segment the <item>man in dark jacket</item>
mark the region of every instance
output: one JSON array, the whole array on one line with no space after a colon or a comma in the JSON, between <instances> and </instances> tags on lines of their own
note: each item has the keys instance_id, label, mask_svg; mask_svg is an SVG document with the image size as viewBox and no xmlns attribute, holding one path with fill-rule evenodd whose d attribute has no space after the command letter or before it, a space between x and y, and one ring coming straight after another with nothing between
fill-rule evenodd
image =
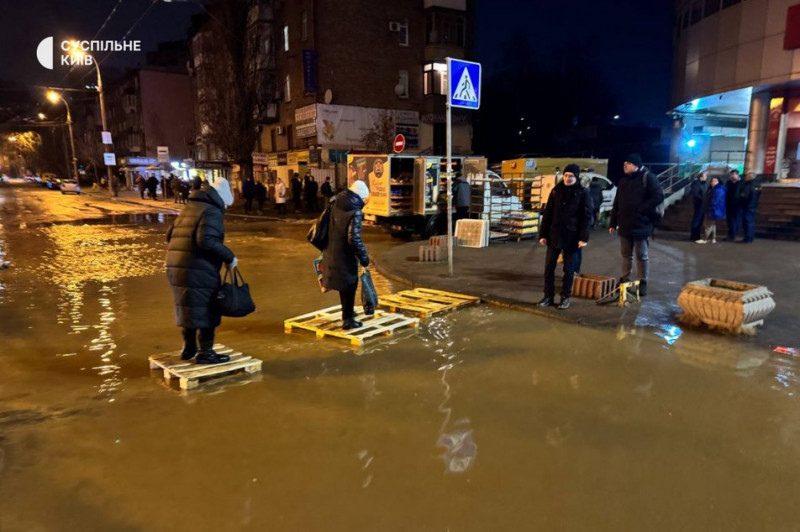
<instances>
[{"instance_id":1,"label":"man in dark jacket","mask_svg":"<svg viewBox=\"0 0 800 532\"><path fill-rule=\"evenodd\" d=\"M147 181L147 185L149 194L153 200L157 200L157 196L156 191L157 193L158 182L157 178L152 174Z\"/></svg>"},{"instance_id":2,"label":"man in dark jacket","mask_svg":"<svg viewBox=\"0 0 800 532\"><path fill-rule=\"evenodd\" d=\"M245 213L250 213L252 209L253 200L255 195L255 184L253 178L245 178L242 184L242 196L244 199L244 207Z\"/></svg>"},{"instance_id":3,"label":"man in dark jacket","mask_svg":"<svg viewBox=\"0 0 800 532\"><path fill-rule=\"evenodd\" d=\"M303 183L300 178L298 173L294 173L291 182L292 193L295 206L295 212L299 212L301 208L301 199L302 195Z\"/></svg>"},{"instance_id":4,"label":"man in dark jacket","mask_svg":"<svg viewBox=\"0 0 800 532\"><path fill-rule=\"evenodd\" d=\"M592 200L593 208L592 216L593 218L593 223L592 227L594 228L595 224L599 223L599 215L601 206L603 202L603 191L605 187L599 178L593 178L589 187L589 193Z\"/></svg>"},{"instance_id":5,"label":"man in dark jacket","mask_svg":"<svg viewBox=\"0 0 800 532\"><path fill-rule=\"evenodd\" d=\"M663 192L656 177L644 167L640 155L634 153L627 156L623 166L624 174L619 180L610 218L609 234L617 233L620 239L620 249L622 257L622 274L620 282L629 282L633 269L633 256L636 256L637 272L640 283L640 296L646 296L649 274L648 239L653 235L654 223L657 217L656 209L664 200Z\"/></svg>"},{"instance_id":6,"label":"man in dark jacket","mask_svg":"<svg viewBox=\"0 0 800 532\"><path fill-rule=\"evenodd\" d=\"M167 233L168 248L166 258L167 276L173 290L176 322L182 329L184 342L181 358L187 361L196 355L197 364L211 364L228 362L229 356L216 354L213 349L215 328L222 322L214 300L220 288L220 270L224 262L234 269L238 262L232 251L224 245L224 231L223 220L225 208L234 202L227 179L217 178L211 187L191 193L188 203ZM197 336L199 331L199 350Z\"/></svg>"},{"instance_id":7,"label":"man in dark jacket","mask_svg":"<svg viewBox=\"0 0 800 532\"><path fill-rule=\"evenodd\" d=\"M330 177L326 177L325 181L321 187L321 193L325 199L325 206L334 195L334 191L330 181Z\"/></svg>"},{"instance_id":8,"label":"man in dark jacket","mask_svg":"<svg viewBox=\"0 0 800 532\"><path fill-rule=\"evenodd\" d=\"M690 185L689 194L692 199L693 209L693 216L691 224L690 236L690 240L694 242L700 240L703 227L704 215L704 203L707 191L707 172L704 171L699 173Z\"/></svg>"},{"instance_id":9,"label":"man in dark jacket","mask_svg":"<svg viewBox=\"0 0 800 532\"><path fill-rule=\"evenodd\" d=\"M747 172L739 190L738 199L739 197L739 207L741 211L743 220L744 238L743 243L752 243L755 235L755 220L757 207L760 194L760 188L756 181L754 172Z\"/></svg>"},{"instance_id":10,"label":"man in dark jacket","mask_svg":"<svg viewBox=\"0 0 800 532\"><path fill-rule=\"evenodd\" d=\"M362 323L355 320L354 306L358 280L358 264L366 268L370 263L369 255L362 239L363 208L369 195L369 189L363 181L357 180L351 185L349 190L343 191L336 196L330 217L328 244L323 253L322 269L323 273L322 284L326 288L339 291L342 310L343 330L361 327Z\"/></svg>"},{"instance_id":11,"label":"man in dark jacket","mask_svg":"<svg viewBox=\"0 0 800 532\"><path fill-rule=\"evenodd\" d=\"M741 223L741 211L739 205L738 195L741 184L740 175L738 170L735 169L730 171L729 178L725 185L726 190L725 201L726 218L728 230L727 240L732 242L735 240Z\"/></svg>"},{"instance_id":12,"label":"man in dark jacket","mask_svg":"<svg viewBox=\"0 0 800 532\"><path fill-rule=\"evenodd\" d=\"M456 178L453 188L454 206L456 210L455 221L468 218L469 214L471 190L469 183L464 176L459 174Z\"/></svg>"},{"instance_id":13,"label":"man in dark jacket","mask_svg":"<svg viewBox=\"0 0 800 532\"><path fill-rule=\"evenodd\" d=\"M570 164L565 167L562 181L557 184L549 196L540 224L540 244L547 247L544 277L544 297L537 303L541 307L554 306L555 285L554 273L559 255L563 252L563 268L564 274L560 301L556 308L565 310L569 307L572 290L575 262L574 254L587 245L591 223L591 201L584 188L578 183L580 168L575 164Z\"/></svg>"},{"instance_id":14,"label":"man in dark jacket","mask_svg":"<svg viewBox=\"0 0 800 532\"><path fill-rule=\"evenodd\" d=\"M318 209L317 195L318 197L318 184L311 174L309 173L305 174L304 191L307 208L310 212L316 212Z\"/></svg>"},{"instance_id":15,"label":"man in dark jacket","mask_svg":"<svg viewBox=\"0 0 800 532\"><path fill-rule=\"evenodd\" d=\"M255 185L254 192L254 196L258 205L258 209L259 213L263 213L264 207L267 197L267 189L262 180L259 180Z\"/></svg>"}]
</instances>

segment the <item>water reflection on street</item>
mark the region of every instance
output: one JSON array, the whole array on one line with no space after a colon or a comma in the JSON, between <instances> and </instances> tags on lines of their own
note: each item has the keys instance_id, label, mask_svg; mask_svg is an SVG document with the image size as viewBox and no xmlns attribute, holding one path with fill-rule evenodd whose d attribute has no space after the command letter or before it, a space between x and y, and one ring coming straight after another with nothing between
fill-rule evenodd
<instances>
[{"instance_id":1,"label":"water reflection on street","mask_svg":"<svg viewBox=\"0 0 800 532\"><path fill-rule=\"evenodd\" d=\"M660 326L593 329L482 305L430 318L418 328L356 348L306 333L284 334L282 319L339 303L336 294L320 294L312 270L313 249L304 242L302 224L229 225L228 240L253 291L259 311L243 319L224 319L217 340L264 360L263 374L214 380L185 395L147 368L147 355L178 348L180 335L173 322L171 295L163 273L164 220L154 215L139 222L43 225L0 235L0 252L14 257L14 267L0 273L0 364L0 530L287 530L783 530L797 527L795 494L800 486L800 415L796 358L755 348L749 341L684 330L663 319ZM374 254L393 244L382 232L367 230L367 242ZM397 284L376 273L378 291L397 290Z\"/></svg>"}]
</instances>

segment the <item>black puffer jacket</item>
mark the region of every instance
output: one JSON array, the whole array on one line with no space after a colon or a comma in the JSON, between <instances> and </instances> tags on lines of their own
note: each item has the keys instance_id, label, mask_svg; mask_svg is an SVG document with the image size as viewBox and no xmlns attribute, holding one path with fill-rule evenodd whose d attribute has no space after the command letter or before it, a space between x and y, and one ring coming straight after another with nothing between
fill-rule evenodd
<instances>
[{"instance_id":1,"label":"black puffer jacket","mask_svg":"<svg viewBox=\"0 0 800 532\"><path fill-rule=\"evenodd\" d=\"M168 248L166 258L167 276L173 290L177 326L191 328L206 328L215 327L220 324L221 318L215 307L214 300L221 284L219 271L224 263L230 263L234 258L233 252L223 244L224 236L223 218L224 214L224 204L218 193L211 187L191 192L188 203L167 233Z\"/></svg>"},{"instance_id":2,"label":"black puffer jacket","mask_svg":"<svg viewBox=\"0 0 800 532\"><path fill-rule=\"evenodd\" d=\"M617 184L617 190L610 218L610 228L617 228L618 233L621 237L637 239L644 239L652 236L654 229L654 221L657 217L656 209L664 200L663 192L656 177L646 169L642 169L629 175L622 175Z\"/></svg>"},{"instance_id":3,"label":"black puffer jacket","mask_svg":"<svg viewBox=\"0 0 800 532\"><path fill-rule=\"evenodd\" d=\"M705 199L708 189L708 184L696 178L690 183L689 194L693 201L693 206L695 210L703 209Z\"/></svg>"},{"instance_id":4,"label":"black puffer jacket","mask_svg":"<svg viewBox=\"0 0 800 532\"><path fill-rule=\"evenodd\" d=\"M333 290L347 290L358 284L358 265L369 266L369 256L362 239L362 233L363 215L362 210L364 203L360 196L349 190L345 190L335 197L335 203L332 209L329 228L328 244L323 254L323 286Z\"/></svg>"},{"instance_id":5,"label":"black puffer jacket","mask_svg":"<svg viewBox=\"0 0 800 532\"><path fill-rule=\"evenodd\" d=\"M569 251L577 250L579 241L588 242L592 218L592 202L584 188L578 183L567 187L562 180L555 186L550 195L541 220L539 237L547 239L548 246Z\"/></svg>"}]
</instances>

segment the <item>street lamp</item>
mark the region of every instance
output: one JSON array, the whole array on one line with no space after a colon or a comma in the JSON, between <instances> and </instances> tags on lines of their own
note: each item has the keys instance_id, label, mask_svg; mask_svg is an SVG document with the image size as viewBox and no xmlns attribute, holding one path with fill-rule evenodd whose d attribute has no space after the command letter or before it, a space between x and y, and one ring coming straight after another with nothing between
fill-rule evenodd
<instances>
[{"instance_id":1,"label":"street lamp","mask_svg":"<svg viewBox=\"0 0 800 532\"><path fill-rule=\"evenodd\" d=\"M72 49L70 53L74 58L78 59L80 63L84 63L86 57L91 58L92 63L95 67L97 75L97 89L99 96L101 119L103 131L108 131L104 93L101 72L97 61L94 56L84 51L78 46L76 41L73 41ZM117 198L118 194L115 180L112 177L111 165L106 165L107 173L107 179L110 195ZM104 144L104 152L108 153L109 145Z\"/></svg>"},{"instance_id":2,"label":"street lamp","mask_svg":"<svg viewBox=\"0 0 800 532\"><path fill-rule=\"evenodd\" d=\"M46 119L46 115L44 113L40 112L39 111L38 115L37 115L40 120L44 120Z\"/></svg>"},{"instance_id":3,"label":"street lamp","mask_svg":"<svg viewBox=\"0 0 800 532\"><path fill-rule=\"evenodd\" d=\"M72 164L74 177L79 183L79 176L77 166L77 161L74 140L70 108L67 102L60 93L51 90L47 92L46 96L49 101L56 104L60 101L65 105L67 114L67 123L69 134L72 156ZM44 116L41 112L40 116Z\"/></svg>"}]
</instances>

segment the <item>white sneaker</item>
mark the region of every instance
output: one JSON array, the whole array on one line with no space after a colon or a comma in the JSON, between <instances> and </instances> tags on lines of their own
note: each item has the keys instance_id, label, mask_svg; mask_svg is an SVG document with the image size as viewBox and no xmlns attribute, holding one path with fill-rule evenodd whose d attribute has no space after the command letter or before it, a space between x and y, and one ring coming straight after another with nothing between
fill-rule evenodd
<instances>
[{"instance_id":1,"label":"white sneaker","mask_svg":"<svg viewBox=\"0 0 800 532\"><path fill-rule=\"evenodd\" d=\"M699 244L705 244L708 242L704 239L699 239L694 241L696 242L694 243Z\"/></svg>"},{"instance_id":2,"label":"white sneaker","mask_svg":"<svg viewBox=\"0 0 800 532\"><path fill-rule=\"evenodd\" d=\"M716 239L712 239L711 242L712 244L716 244Z\"/></svg>"}]
</instances>

